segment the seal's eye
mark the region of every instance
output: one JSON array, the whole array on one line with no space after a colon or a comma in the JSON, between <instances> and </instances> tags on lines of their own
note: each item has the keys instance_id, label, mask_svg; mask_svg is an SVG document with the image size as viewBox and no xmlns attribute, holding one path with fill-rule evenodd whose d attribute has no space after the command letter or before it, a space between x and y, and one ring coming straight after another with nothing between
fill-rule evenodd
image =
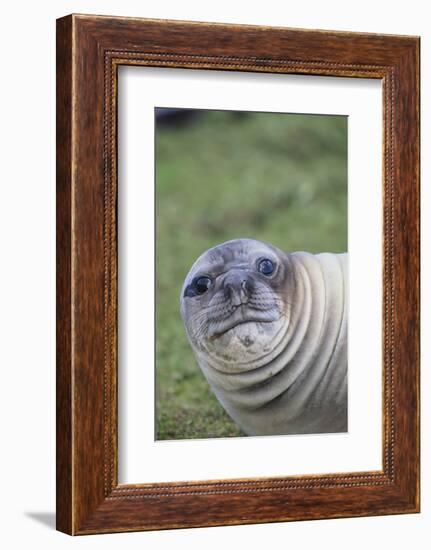
<instances>
[{"instance_id":1,"label":"seal's eye","mask_svg":"<svg viewBox=\"0 0 431 550\"><path fill-rule=\"evenodd\" d=\"M194 284L196 291L198 294L202 294L206 292L209 288L211 285L211 280L209 277L205 276L200 276L202 277L197 278Z\"/></svg>"},{"instance_id":2,"label":"seal's eye","mask_svg":"<svg viewBox=\"0 0 431 550\"><path fill-rule=\"evenodd\" d=\"M272 274L274 271L274 265L272 261L268 259L261 259L258 265L258 271L264 275L268 276Z\"/></svg>"}]
</instances>

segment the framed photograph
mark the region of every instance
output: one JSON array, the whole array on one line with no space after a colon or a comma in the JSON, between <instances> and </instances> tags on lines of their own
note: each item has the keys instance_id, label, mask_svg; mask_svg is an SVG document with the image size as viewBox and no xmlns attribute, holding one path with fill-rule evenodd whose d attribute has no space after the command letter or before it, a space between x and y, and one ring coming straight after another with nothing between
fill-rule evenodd
<instances>
[{"instance_id":1,"label":"framed photograph","mask_svg":"<svg viewBox=\"0 0 431 550\"><path fill-rule=\"evenodd\" d=\"M57 20L57 529L71 535L99 533L419 512L419 37L79 15L71 15Z\"/></svg>"}]
</instances>

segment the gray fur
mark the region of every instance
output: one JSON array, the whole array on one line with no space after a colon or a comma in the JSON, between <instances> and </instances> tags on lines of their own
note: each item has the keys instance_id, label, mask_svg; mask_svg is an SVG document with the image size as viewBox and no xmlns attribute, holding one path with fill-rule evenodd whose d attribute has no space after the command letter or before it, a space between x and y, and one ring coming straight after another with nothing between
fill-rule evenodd
<instances>
[{"instance_id":1,"label":"gray fur","mask_svg":"<svg viewBox=\"0 0 431 550\"><path fill-rule=\"evenodd\" d=\"M260 435L347 432L347 254L334 254L326 253L315 255L304 252L285 253L269 244L249 239L238 239L224 243L206 251L194 264L186 278L181 295L181 312L189 339L200 367L219 401L235 422L249 435ZM213 283L208 291L199 296L184 296L185 290L196 277L201 275L211 276ZM270 258L277 267L270 277L258 272L257 265L260 258Z\"/></svg>"}]
</instances>

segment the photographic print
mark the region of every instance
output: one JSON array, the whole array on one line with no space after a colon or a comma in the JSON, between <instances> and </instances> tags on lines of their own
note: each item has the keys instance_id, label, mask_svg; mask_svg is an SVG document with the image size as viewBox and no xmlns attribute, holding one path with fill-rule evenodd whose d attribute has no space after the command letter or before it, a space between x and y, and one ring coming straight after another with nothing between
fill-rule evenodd
<instances>
[{"instance_id":1,"label":"photographic print","mask_svg":"<svg viewBox=\"0 0 431 550\"><path fill-rule=\"evenodd\" d=\"M348 257L347 252L347 116L166 108L155 108L156 214L156 440L167 440L246 436L340 433L348 431L347 396Z\"/></svg>"},{"instance_id":2,"label":"photographic print","mask_svg":"<svg viewBox=\"0 0 431 550\"><path fill-rule=\"evenodd\" d=\"M72 535L409 513L419 512L419 37L83 15L74 14L57 20L57 529Z\"/></svg>"}]
</instances>

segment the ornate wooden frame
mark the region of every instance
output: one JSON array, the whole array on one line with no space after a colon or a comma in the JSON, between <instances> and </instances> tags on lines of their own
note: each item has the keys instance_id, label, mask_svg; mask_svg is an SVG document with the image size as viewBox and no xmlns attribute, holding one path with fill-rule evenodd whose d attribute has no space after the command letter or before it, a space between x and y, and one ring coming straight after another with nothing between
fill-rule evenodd
<instances>
[{"instance_id":1,"label":"ornate wooden frame","mask_svg":"<svg viewBox=\"0 0 431 550\"><path fill-rule=\"evenodd\" d=\"M57 523L57 529L70 534L79 534L388 514L419 512L419 67L419 38L414 37L123 18L71 15L57 21ZM117 178L116 161L117 137L116 111L117 67L123 64L255 72L307 74L381 79L383 84L384 139L383 186L384 199L383 356L383 471L336 474L198 482L119 485L117 478L117 289L116 216Z\"/></svg>"}]
</instances>

